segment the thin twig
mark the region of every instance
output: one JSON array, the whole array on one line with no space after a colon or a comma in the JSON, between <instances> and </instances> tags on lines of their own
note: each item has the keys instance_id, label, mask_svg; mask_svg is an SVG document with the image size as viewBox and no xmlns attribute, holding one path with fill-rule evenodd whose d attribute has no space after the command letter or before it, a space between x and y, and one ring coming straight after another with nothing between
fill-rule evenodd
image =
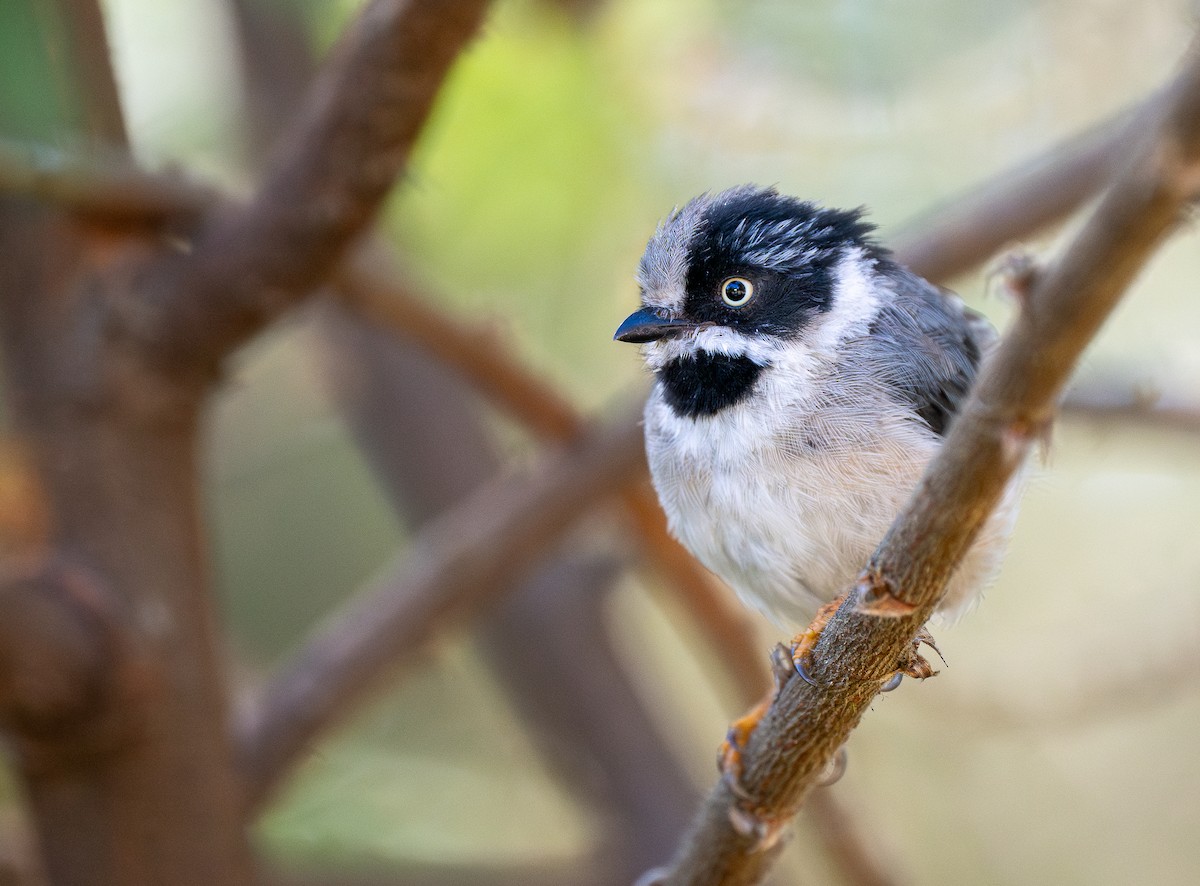
<instances>
[{"instance_id":1,"label":"thin twig","mask_svg":"<svg viewBox=\"0 0 1200 886\"><path fill-rule=\"evenodd\" d=\"M1080 420L1110 422L1121 421L1158 427L1168 430L1195 433L1200 432L1200 398L1178 390L1178 385L1161 384L1153 381L1130 382L1127 377L1119 377L1109 374L1093 376L1072 386L1063 401L1062 410L1064 417Z\"/></svg>"},{"instance_id":2,"label":"thin twig","mask_svg":"<svg viewBox=\"0 0 1200 886\"><path fill-rule=\"evenodd\" d=\"M161 260L154 273L148 274L142 298L133 300L124 318L128 331L159 365L192 373L195 365L210 366L319 284L342 257L349 244L371 221L407 159L452 61L481 24L488 3L483 0L372 0L348 31L317 78L302 109L274 152L257 193L245 207L213 214L187 254Z\"/></svg>"},{"instance_id":3,"label":"thin twig","mask_svg":"<svg viewBox=\"0 0 1200 886\"><path fill-rule=\"evenodd\" d=\"M262 702L240 733L242 765L250 806L257 805L315 737L343 715L397 663L418 653L430 638L512 582L582 515L638 468L642 459L639 422L629 417L590 433L578 447L547 460L529 477L488 486L430 525L406 553L403 569L338 613L336 620L320 629L265 690Z\"/></svg>"},{"instance_id":4,"label":"thin twig","mask_svg":"<svg viewBox=\"0 0 1200 886\"><path fill-rule=\"evenodd\" d=\"M872 557L858 584L823 632L814 651L813 685L798 679L789 680L749 741L741 786L754 801L741 800L724 780L712 791L664 884L736 886L760 882L775 855L763 849L773 843L899 662L911 655L911 641L939 603L949 576L1051 418L1061 390L1079 356L1144 263L1179 220L1186 203L1200 192L1200 44L1193 44L1184 71L1169 90L1164 116L1101 201L1070 247L1031 282L1015 324L985 368L962 413L914 495Z\"/></svg>"},{"instance_id":5,"label":"thin twig","mask_svg":"<svg viewBox=\"0 0 1200 886\"><path fill-rule=\"evenodd\" d=\"M900 261L919 275L936 282L943 282L980 265L1000 250L1065 218L1108 183L1119 164L1127 160L1147 122L1161 113L1165 95L1160 93L1018 166L1005 171L945 203L928 210L906 224L888 242Z\"/></svg>"}]
</instances>

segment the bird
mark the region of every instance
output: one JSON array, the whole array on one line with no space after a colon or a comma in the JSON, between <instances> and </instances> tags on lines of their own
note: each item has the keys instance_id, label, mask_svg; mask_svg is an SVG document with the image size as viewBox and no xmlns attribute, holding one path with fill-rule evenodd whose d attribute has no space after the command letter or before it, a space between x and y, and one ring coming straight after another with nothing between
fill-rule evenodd
<instances>
[{"instance_id":1,"label":"bird","mask_svg":"<svg viewBox=\"0 0 1200 886\"><path fill-rule=\"evenodd\" d=\"M654 380L644 409L645 443L651 478L672 534L745 603L798 634L793 648L796 668L811 682L806 663L817 635L799 631L816 616L827 617L865 565L943 442L997 334L987 318L906 268L877 239L863 209L837 210L750 184L700 195L668 215L650 238L636 274L642 305L618 327L614 339L638 344ZM951 577L938 613L952 621L973 603L999 569L1016 516L1017 495L1009 492Z\"/></svg>"}]
</instances>

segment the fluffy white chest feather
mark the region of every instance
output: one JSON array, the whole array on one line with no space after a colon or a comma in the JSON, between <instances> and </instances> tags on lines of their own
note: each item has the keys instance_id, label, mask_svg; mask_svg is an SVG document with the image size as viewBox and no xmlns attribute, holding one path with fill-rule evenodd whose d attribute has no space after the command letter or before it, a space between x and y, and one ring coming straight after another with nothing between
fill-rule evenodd
<instances>
[{"instance_id":1,"label":"fluffy white chest feather","mask_svg":"<svg viewBox=\"0 0 1200 886\"><path fill-rule=\"evenodd\" d=\"M646 407L647 450L653 481L669 520L671 531L702 563L725 580L745 602L789 628L805 624L819 605L847 589L907 498L938 445L936 436L913 421L880 415L866 416L850 406L806 414L801 410L763 408L768 398L755 397L710 416L678 417L655 390ZM767 370L761 383L768 388L773 380Z\"/></svg>"}]
</instances>

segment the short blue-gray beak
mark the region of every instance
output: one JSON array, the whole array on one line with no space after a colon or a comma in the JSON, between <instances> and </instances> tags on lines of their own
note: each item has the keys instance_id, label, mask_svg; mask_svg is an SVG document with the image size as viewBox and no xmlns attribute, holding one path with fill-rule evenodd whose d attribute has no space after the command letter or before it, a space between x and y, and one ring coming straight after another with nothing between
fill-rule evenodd
<instances>
[{"instance_id":1,"label":"short blue-gray beak","mask_svg":"<svg viewBox=\"0 0 1200 886\"><path fill-rule=\"evenodd\" d=\"M643 343L657 340L695 328L695 324L685 320L660 317L652 308L643 308L633 313L619 326L614 335L614 340L632 343Z\"/></svg>"}]
</instances>

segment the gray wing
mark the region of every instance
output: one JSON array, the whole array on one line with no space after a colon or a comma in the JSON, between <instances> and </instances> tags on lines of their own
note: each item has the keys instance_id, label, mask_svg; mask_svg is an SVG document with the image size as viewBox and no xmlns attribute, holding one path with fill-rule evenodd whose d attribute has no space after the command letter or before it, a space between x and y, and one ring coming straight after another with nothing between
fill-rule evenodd
<instances>
[{"instance_id":1,"label":"gray wing","mask_svg":"<svg viewBox=\"0 0 1200 886\"><path fill-rule=\"evenodd\" d=\"M981 361L996 343L997 335L987 318L963 305L958 297L906 271L895 276L895 297L885 304L872 324L867 346L873 350L872 365L880 368L879 378L904 401L912 405L917 415L939 436L944 436L974 381Z\"/></svg>"}]
</instances>

